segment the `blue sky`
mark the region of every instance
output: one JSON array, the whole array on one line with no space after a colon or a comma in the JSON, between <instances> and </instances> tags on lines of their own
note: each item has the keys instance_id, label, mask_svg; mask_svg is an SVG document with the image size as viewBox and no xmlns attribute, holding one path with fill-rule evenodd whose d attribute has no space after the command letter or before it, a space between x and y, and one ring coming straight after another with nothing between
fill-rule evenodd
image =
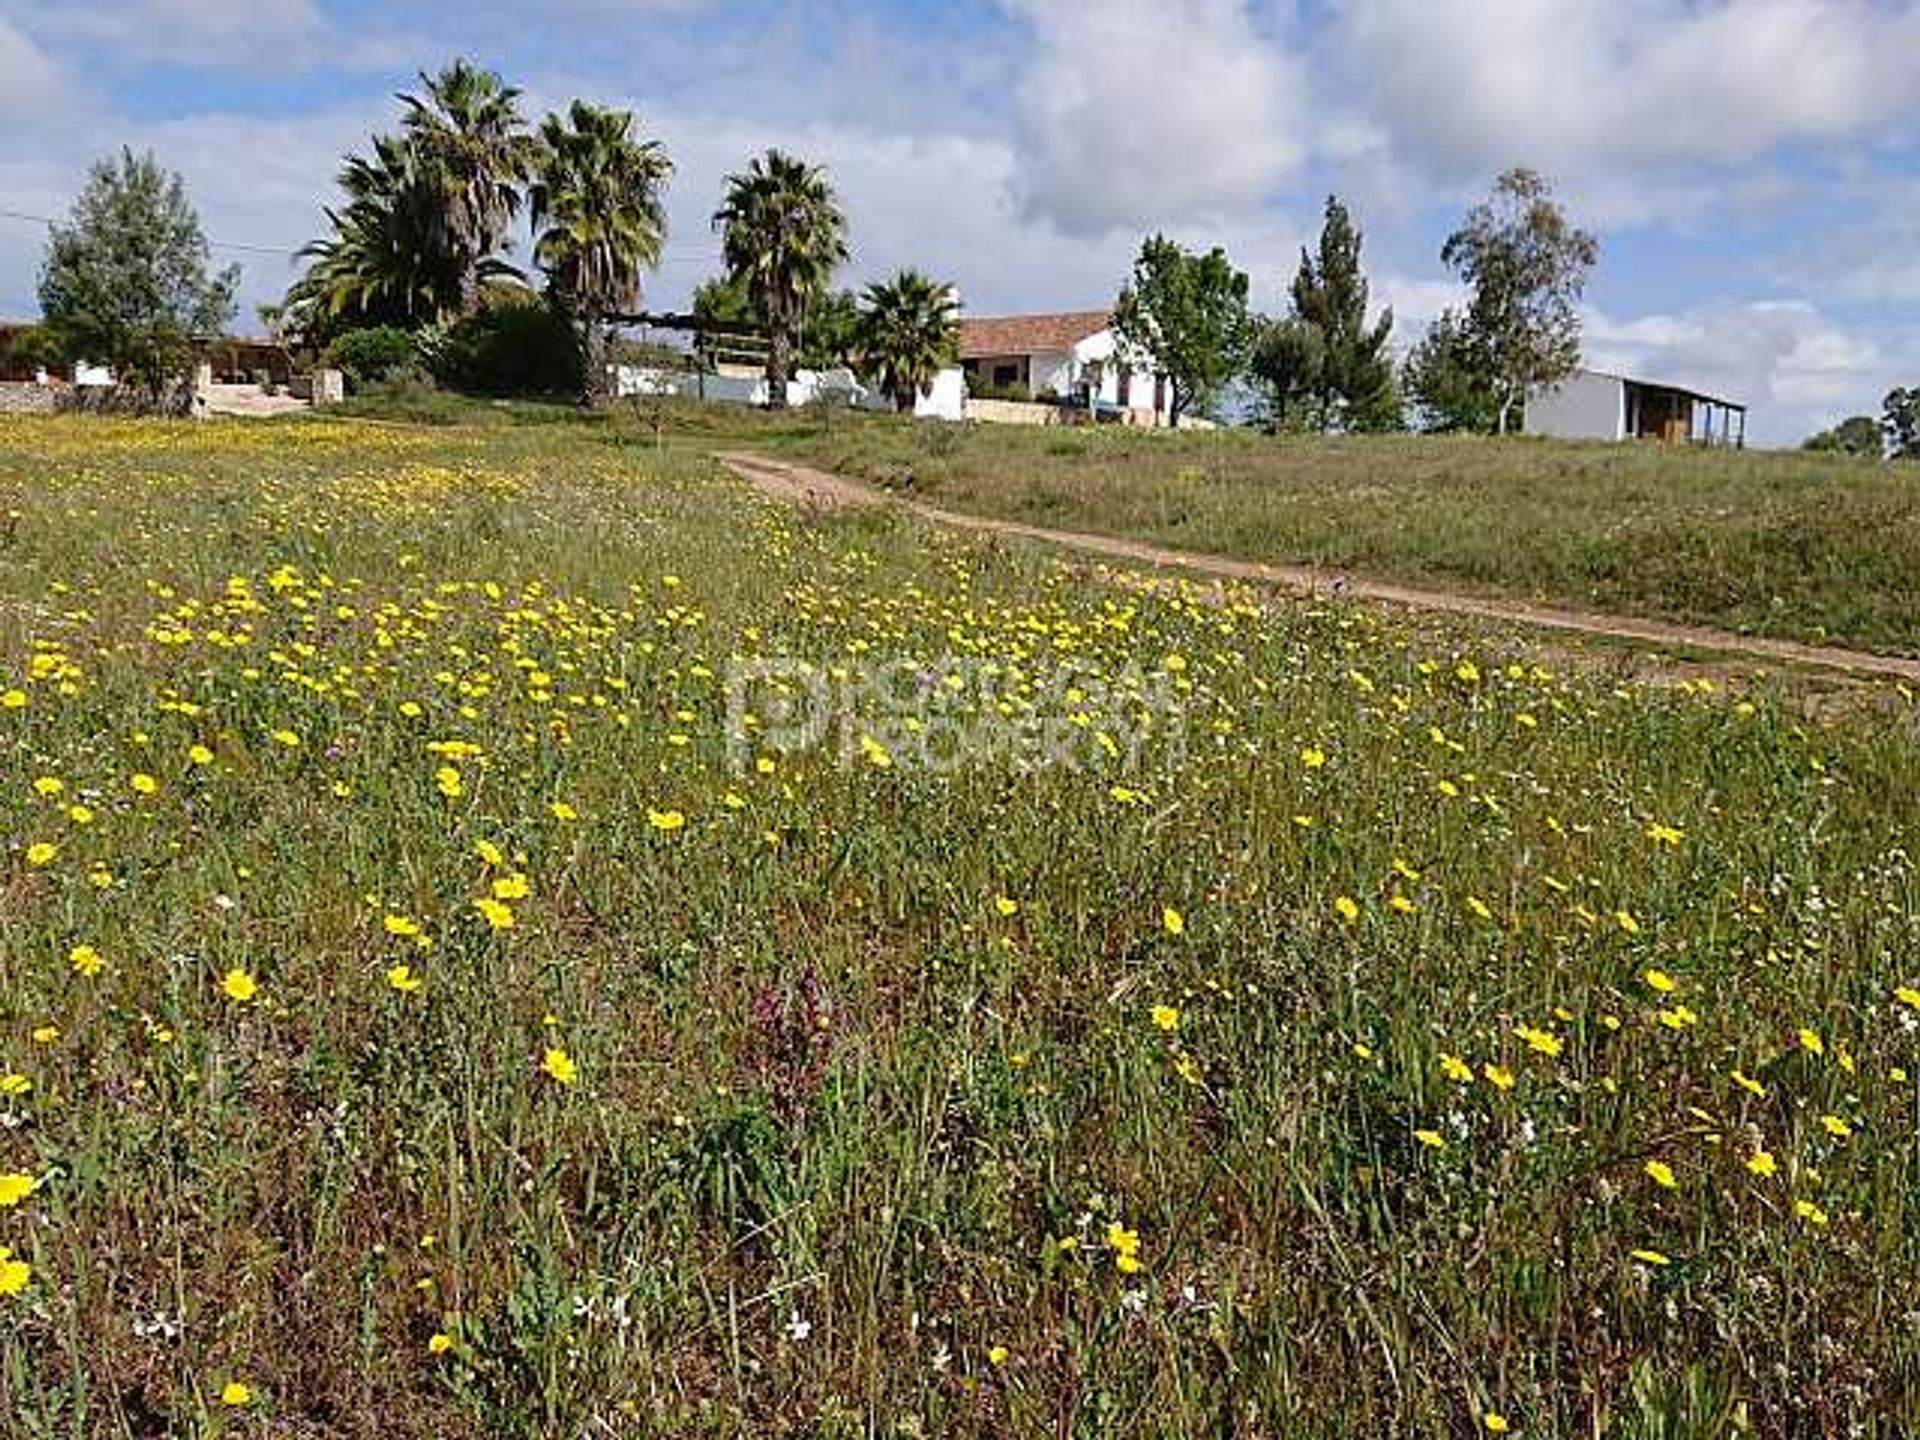
<instances>
[{"instance_id":1,"label":"blue sky","mask_svg":"<svg viewBox=\"0 0 1920 1440\"><path fill-rule=\"evenodd\" d=\"M502 69L538 111L577 94L633 107L676 159L667 260L649 285L652 302L675 304L715 266L708 221L727 172L770 143L797 149L831 168L852 217L853 282L913 263L956 283L974 312L1095 306L1111 299L1144 232L1225 245L1273 308L1330 189L1347 198L1365 227L1374 288L1410 340L1456 292L1437 259L1441 239L1496 171L1517 162L1543 169L1604 245L1588 298L1589 360L1698 384L1751 401L1756 436L1783 443L1920 378L1920 116L1912 101L1920 0L1223 0L1103 0L1091 7L1032 0L547 0L541 7L475 0L457 5L329 0L103 0L66 6L0 1L0 210L60 214L91 157L128 142L184 172L215 241L289 251L318 233L340 153L393 119L392 91L460 53ZM32 223L0 219L0 314L30 313L42 234ZM293 273L285 256L223 248L244 266L247 303L276 298Z\"/></svg>"}]
</instances>

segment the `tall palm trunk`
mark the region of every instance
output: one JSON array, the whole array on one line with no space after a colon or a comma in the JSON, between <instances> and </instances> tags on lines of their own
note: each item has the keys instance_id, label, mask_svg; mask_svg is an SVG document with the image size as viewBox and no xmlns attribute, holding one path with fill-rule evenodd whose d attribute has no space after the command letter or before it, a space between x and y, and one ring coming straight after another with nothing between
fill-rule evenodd
<instances>
[{"instance_id":1,"label":"tall palm trunk","mask_svg":"<svg viewBox=\"0 0 1920 1440\"><path fill-rule=\"evenodd\" d=\"M768 386L768 404L770 409L781 410L788 408L788 380L790 372L792 342L785 323L776 323L770 329L768 356L766 371Z\"/></svg>"},{"instance_id":2,"label":"tall palm trunk","mask_svg":"<svg viewBox=\"0 0 1920 1440\"><path fill-rule=\"evenodd\" d=\"M613 392L608 360L609 350L607 328L596 310L582 317L583 389L583 401L588 407L599 408L607 404Z\"/></svg>"}]
</instances>

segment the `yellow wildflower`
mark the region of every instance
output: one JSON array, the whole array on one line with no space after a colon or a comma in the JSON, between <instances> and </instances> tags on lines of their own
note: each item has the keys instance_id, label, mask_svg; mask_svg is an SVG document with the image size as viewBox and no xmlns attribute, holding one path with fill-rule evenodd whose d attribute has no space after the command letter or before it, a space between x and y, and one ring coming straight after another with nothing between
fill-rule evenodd
<instances>
[{"instance_id":1,"label":"yellow wildflower","mask_svg":"<svg viewBox=\"0 0 1920 1440\"><path fill-rule=\"evenodd\" d=\"M1534 1051L1550 1057L1557 1057L1563 1053L1564 1042L1553 1032L1529 1026L1521 1026L1514 1033Z\"/></svg>"},{"instance_id":2,"label":"yellow wildflower","mask_svg":"<svg viewBox=\"0 0 1920 1440\"><path fill-rule=\"evenodd\" d=\"M21 1172L0 1173L0 1208L10 1208L18 1204L35 1190L38 1184L37 1177Z\"/></svg>"},{"instance_id":3,"label":"yellow wildflower","mask_svg":"<svg viewBox=\"0 0 1920 1440\"><path fill-rule=\"evenodd\" d=\"M22 1291L31 1280L32 1268L27 1262L14 1259L12 1249L0 1245L0 1296L15 1295Z\"/></svg>"},{"instance_id":4,"label":"yellow wildflower","mask_svg":"<svg viewBox=\"0 0 1920 1440\"><path fill-rule=\"evenodd\" d=\"M496 931L512 929L516 921L513 912L509 906L491 897L478 897L473 903L476 910L483 916L490 928Z\"/></svg>"}]
</instances>

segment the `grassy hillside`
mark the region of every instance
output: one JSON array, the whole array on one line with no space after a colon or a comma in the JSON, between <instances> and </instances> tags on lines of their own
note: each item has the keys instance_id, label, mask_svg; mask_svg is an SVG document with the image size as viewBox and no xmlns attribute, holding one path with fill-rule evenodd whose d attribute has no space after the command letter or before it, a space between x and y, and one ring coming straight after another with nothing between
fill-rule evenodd
<instances>
[{"instance_id":1,"label":"grassy hillside","mask_svg":"<svg viewBox=\"0 0 1920 1440\"><path fill-rule=\"evenodd\" d=\"M1920 466L1883 466L1844 458L1458 437L1274 438L1244 433L1171 435L874 422L791 438L790 451L828 467L903 488L943 505L1039 524L1104 532L1256 560L1294 562L1482 593L1906 653L1920 652Z\"/></svg>"},{"instance_id":2,"label":"grassy hillside","mask_svg":"<svg viewBox=\"0 0 1920 1440\"><path fill-rule=\"evenodd\" d=\"M0 431L0 1391L9 1436L565 1437L1321 1437L1906 1435L1920 1406L1920 1112L1919 755L1886 718L1817 722L1777 693L1554 671L1480 633L1086 568L874 514L792 515L643 432L500 411L487 429L16 420Z\"/></svg>"}]
</instances>

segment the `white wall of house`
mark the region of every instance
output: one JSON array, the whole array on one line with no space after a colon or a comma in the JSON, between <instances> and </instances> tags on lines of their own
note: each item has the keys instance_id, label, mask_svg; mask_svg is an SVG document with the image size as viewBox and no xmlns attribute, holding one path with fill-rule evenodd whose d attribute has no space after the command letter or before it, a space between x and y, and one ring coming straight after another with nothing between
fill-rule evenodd
<instances>
[{"instance_id":1,"label":"white wall of house","mask_svg":"<svg viewBox=\"0 0 1920 1440\"><path fill-rule=\"evenodd\" d=\"M613 367L614 393L621 398L674 395L717 402L766 406L770 390L763 375L751 373L709 373L703 376L677 370L623 364ZM795 406L807 404L826 392L845 394L849 404L868 405L872 393L843 368L824 372L804 369L794 372L788 380L788 404ZM958 371L952 384L958 388Z\"/></svg>"},{"instance_id":2,"label":"white wall of house","mask_svg":"<svg viewBox=\"0 0 1920 1440\"><path fill-rule=\"evenodd\" d=\"M1581 369L1558 386L1533 389L1526 398L1524 433L1566 439L1622 440L1626 433L1626 384L1619 378Z\"/></svg>"},{"instance_id":3,"label":"white wall of house","mask_svg":"<svg viewBox=\"0 0 1920 1440\"><path fill-rule=\"evenodd\" d=\"M963 372L956 366L939 371L931 386L916 395L913 417L952 420L963 419L965 400L965 384ZM858 402L865 409L891 412L894 408L893 399L877 389L867 389Z\"/></svg>"},{"instance_id":4,"label":"white wall of house","mask_svg":"<svg viewBox=\"0 0 1920 1440\"><path fill-rule=\"evenodd\" d=\"M934 418L957 421L963 418L965 403L965 388L963 372L956 366L940 370L929 390L916 396L914 415L920 418Z\"/></svg>"},{"instance_id":5,"label":"white wall of house","mask_svg":"<svg viewBox=\"0 0 1920 1440\"><path fill-rule=\"evenodd\" d=\"M1028 357L1029 375L1029 394L1036 396L1048 392L1064 397L1071 392L1078 378L1078 372L1070 352L1035 352Z\"/></svg>"},{"instance_id":6,"label":"white wall of house","mask_svg":"<svg viewBox=\"0 0 1920 1440\"><path fill-rule=\"evenodd\" d=\"M1171 387L1163 385L1156 390L1152 367L1124 354L1118 338L1110 328L1084 338L1074 348L1073 359L1081 375L1093 364L1099 367L1098 399L1105 404L1124 408L1138 414L1155 416L1158 423L1164 424L1170 421ZM1122 400L1122 371L1128 373L1127 394Z\"/></svg>"},{"instance_id":7,"label":"white wall of house","mask_svg":"<svg viewBox=\"0 0 1920 1440\"><path fill-rule=\"evenodd\" d=\"M1038 351L1024 357L986 357L978 365L982 383L993 384L996 366L1025 363L1027 395L1035 397L1050 393L1061 398L1074 396L1094 372L1099 376L1095 394L1102 405L1122 407L1122 370L1130 375L1123 407L1141 417L1152 417L1162 425L1170 420L1171 388L1157 385L1150 366L1124 360L1118 339L1110 329L1104 329L1083 338L1066 351Z\"/></svg>"}]
</instances>

